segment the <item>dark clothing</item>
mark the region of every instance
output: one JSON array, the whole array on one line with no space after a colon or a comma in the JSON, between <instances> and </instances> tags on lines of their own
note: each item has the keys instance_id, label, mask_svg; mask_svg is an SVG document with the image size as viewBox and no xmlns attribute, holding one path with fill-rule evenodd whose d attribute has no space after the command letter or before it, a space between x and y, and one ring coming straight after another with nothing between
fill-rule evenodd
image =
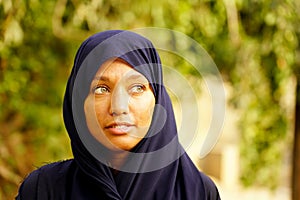
<instances>
[{"instance_id":1,"label":"dark clothing","mask_svg":"<svg viewBox=\"0 0 300 200\"><path fill-rule=\"evenodd\" d=\"M137 200L173 200L177 199L188 200L215 200L220 199L217 189L213 182L196 168L178 141L177 129L170 99L163 84L162 67L158 53L149 40L137 34L127 31L106 31L94 35L83 42L76 55L73 68L67 84L63 106L64 122L69 135L74 156L74 160L55 163L44 166L31 173L21 186L17 199L25 200L41 199L39 200L56 199L94 199ZM154 109L151 125L146 136L130 151L125 163L120 169L112 169L109 164L111 152L95 139L89 131L85 122L84 101L89 91L91 82L99 67L110 58L120 58L124 60L147 78L153 90L156 105Z\"/></svg>"},{"instance_id":2,"label":"dark clothing","mask_svg":"<svg viewBox=\"0 0 300 200\"><path fill-rule=\"evenodd\" d=\"M35 199L46 200L64 200L62 199L71 200L96 199L118 199L107 195L103 189L96 184L81 171L74 160L65 161L54 163L44 166L33 172L28 176L20 188L18 200L31 200ZM130 200L148 199L154 200L167 199L179 199L183 200L187 199L202 200L215 200L220 199L217 189L212 181L207 176L201 173L196 177L185 177L185 181L181 180L180 176L169 179L162 180L152 185L145 183L141 183L135 188L139 188L136 192L136 196L132 197L129 196L124 198L119 197L119 199L126 199ZM189 185L192 184L189 189L192 190L197 191L189 197L183 192L184 182ZM149 172L144 175L149 178L157 176L158 172ZM177 182L176 187L172 189L172 179L179 179L173 181ZM155 188L163 188L162 193ZM173 193L170 197L170 193Z\"/></svg>"}]
</instances>

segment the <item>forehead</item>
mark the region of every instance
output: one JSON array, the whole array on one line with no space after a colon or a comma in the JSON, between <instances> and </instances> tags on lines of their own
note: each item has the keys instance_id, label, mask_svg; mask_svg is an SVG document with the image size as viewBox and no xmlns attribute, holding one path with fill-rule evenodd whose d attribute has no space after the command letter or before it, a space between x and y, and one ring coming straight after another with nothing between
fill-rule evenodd
<instances>
[{"instance_id":1,"label":"forehead","mask_svg":"<svg viewBox=\"0 0 300 200\"><path fill-rule=\"evenodd\" d=\"M120 59L113 59L107 61L102 64L96 73L94 79L95 80L112 81L117 80L117 81L121 79L125 80L125 81L129 79L139 79L144 81L148 81L147 80L141 73L137 71L130 65L126 62Z\"/></svg>"}]
</instances>

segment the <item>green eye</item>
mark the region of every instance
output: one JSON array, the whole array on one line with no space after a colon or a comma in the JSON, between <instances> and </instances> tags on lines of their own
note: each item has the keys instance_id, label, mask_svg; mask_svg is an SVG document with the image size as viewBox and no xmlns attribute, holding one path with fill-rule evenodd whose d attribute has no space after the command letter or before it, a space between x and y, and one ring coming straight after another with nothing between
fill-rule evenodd
<instances>
[{"instance_id":1,"label":"green eye","mask_svg":"<svg viewBox=\"0 0 300 200\"><path fill-rule=\"evenodd\" d=\"M132 88L131 86L130 93L135 94L139 94L144 92L145 90L145 86L143 85L134 85Z\"/></svg>"},{"instance_id":2,"label":"green eye","mask_svg":"<svg viewBox=\"0 0 300 200\"><path fill-rule=\"evenodd\" d=\"M94 88L93 92L96 94L104 94L109 92L109 89L107 87L103 86L98 86Z\"/></svg>"}]
</instances>

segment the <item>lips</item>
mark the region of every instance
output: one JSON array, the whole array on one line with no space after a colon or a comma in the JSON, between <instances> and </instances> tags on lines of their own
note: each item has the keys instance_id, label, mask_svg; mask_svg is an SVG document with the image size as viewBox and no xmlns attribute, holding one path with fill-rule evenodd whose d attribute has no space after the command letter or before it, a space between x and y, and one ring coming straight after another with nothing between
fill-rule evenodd
<instances>
[{"instance_id":1,"label":"lips","mask_svg":"<svg viewBox=\"0 0 300 200\"><path fill-rule=\"evenodd\" d=\"M123 134L127 134L134 126L133 124L126 122L114 122L112 123L111 123L107 126L104 128L106 129L113 134L118 134L116 135Z\"/></svg>"}]
</instances>

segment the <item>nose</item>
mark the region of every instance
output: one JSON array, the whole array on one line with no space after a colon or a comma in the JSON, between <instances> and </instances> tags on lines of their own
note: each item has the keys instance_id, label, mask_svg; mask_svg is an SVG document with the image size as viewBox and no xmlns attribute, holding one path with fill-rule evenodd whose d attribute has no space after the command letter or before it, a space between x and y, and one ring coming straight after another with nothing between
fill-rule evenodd
<instances>
[{"instance_id":1,"label":"nose","mask_svg":"<svg viewBox=\"0 0 300 200\"><path fill-rule=\"evenodd\" d=\"M128 114L129 110L129 94L124 89L120 88L116 88L113 92L111 98L110 114L114 116L116 116L124 114Z\"/></svg>"}]
</instances>

